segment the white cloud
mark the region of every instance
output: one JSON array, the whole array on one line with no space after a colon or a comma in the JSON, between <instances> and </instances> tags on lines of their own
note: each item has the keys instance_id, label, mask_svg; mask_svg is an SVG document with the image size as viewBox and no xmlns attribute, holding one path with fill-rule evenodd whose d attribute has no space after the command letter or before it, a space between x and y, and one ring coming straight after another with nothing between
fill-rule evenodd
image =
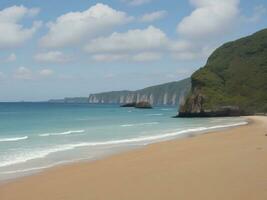
<instances>
[{"instance_id":1,"label":"white cloud","mask_svg":"<svg viewBox=\"0 0 267 200\"><path fill-rule=\"evenodd\" d=\"M140 29L130 30L121 34L116 32L107 37L97 38L91 41L86 45L85 50L91 55L91 59L100 62L122 61L141 62L147 62L156 61L160 59L165 55L170 55L176 59L181 60L190 60L202 58L207 57L209 53L213 50L209 45L204 45L200 42L185 40L172 41L168 38L164 32L154 26L150 26L145 29Z\"/></svg>"},{"instance_id":2,"label":"white cloud","mask_svg":"<svg viewBox=\"0 0 267 200\"><path fill-rule=\"evenodd\" d=\"M14 76L15 79L26 80L30 80L34 77L31 75L33 75L31 70L25 67L20 67L15 71Z\"/></svg>"},{"instance_id":3,"label":"white cloud","mask_svg":"<svg viewBox=\"0 0 267 200\"><path fill-rule=\"evenodd\" d=\"M152 26L150 26L146 29L140 29L130 30L125 33L114 33L108 37L103 37L95 39L91 41L86 45L85 50L90 53L124 53L135 52L155 50L160 50L167 42L167 38L164 32L159 29Z\"/></svg>"},{"instance_id":4,"label":"white cloud","mask_svg":"<svg viewBox=\"0 0 267 200\"><path fill-rule=\"evenodd\" d=\"M190 15L186 17L178 24L177 28L177 32L183 36L188 38L195 39L208 39L211 37L225 34L226 31L231 28L234 23L238 17L239 13L239 0L223 0L225 1L219 0L190 0L191 4L196 8Z\"/></svg>"},{"instance_id":5,"label":"white cloud","mask_svg":"<svg viewBox=\"0 0 267 200\"><path fill-rule=\"evenodd\" d=\"M121 34L116 32L107 37L103 37L92 40L84 47L86 51L91 54L91 58L96 61L117 61L121 60L128 61L149 61L158 60L161 56L161 51L168 48L168 39L164 32L157 28L150 26L145 29L140 29L130 30Z\"/></svg>"},{"instance_id":6,"label":"white cloud","mask_svg":"<svg viewBox=\"0 0 267 200\"><path fill-rule=\"evenodd\" d=\"M254 7L253 11L253 15L252 16L245 19L246 20L249 22L259 22L263 17L263 16L267 14L267 8L265 6L261 5L256 5L258 6Z\"/></svg>"},{"instance_id":7,"label":"white cloud","mask_svg":"<svg viewBox=\"0 0 267 200\"><path fill-rule=\"evenodd\" d=\"M24 67L20 67L16 69L13 75L13 78L19 80L37 80L41 78L47 78L52 76L53 74L54 76L54 71L50 69L45 68L40 70L36 70L34 71L28 68Z\"/></svg>"},{"instance_id":8,"label":"white cloud","mask_svg":"<svg viewBox=\"0 0 267 200\"><path fill-rule=\"evenodd\" d=\"M192 60L204 58L208 57L212 52L215 48L215 46L208 44L204 44L201 42L192 41L186 40L181 40L177 41L173 41L170 45L169 47L173 57L176 59L181 60Z\"/></svg>"},{"instance_id":9,"label":"white cloud","mask_svg":"<svg viewBox=\"0 0 267 200\"><path fill-rule=\"evenodd\" d=\"M180 60L193 60L207 58L216 46L214 43L208 44L202 41L190 40L181 38L178 40L173 40L169 39L163 31L150 25L147 29L140 29L130 30L121 34L116 32L107 37L102 37L91 40L85 47L85 51L90 54L91 59L95 61L102 62L120 61L137 62L148 62L160 60L164 56L169 55L174 58Z\"/></svg>"},{"instance_id":10,"label":"white cloud","mask_svg":"<svg viewBox=\"0 0 267 200\"><path fill-rule=\"evenodd\" d=\"M57 18L56 21L48 23L49 32L40 40L41 46L50 48L61 47L70 45L74 45L86 39L90 39L119 25L129 22L132 18L126 15L126 13L112 9L112 8L106 5L100 3L82 12L70 12L63 15Z\"/></svg>"},{"instance_id":11,"label":"white cloud","mask_svg":"<svg viewBox=\"0 0 267 200\"><path fill-rule=\"evenodd\" d=\"M170 46L171 53L174 58L181 60L193 60L207 58L212 52L222 41L223 36L230 32L241 18L239 7L239 0L223 0L225 1L217 0L189 0L190 2L195 8L190 14L189 16L184 17L181 21L177 26L177 33L179 34L179 38L177 41L173 41Z\"/></svg>"},{"instance_id":12,"label":"white cloud","mask_svg":"<svg viewBox=\"0 0 267 200\"><path fill-rule=\"evenodd\" d=\"M95 61L100 62L112 62L119 61L138 62L149 62L159 60L162 56L162 54L161 53L153 52L141 52L143 53L125 54L121 53L109 54L108 53L104 54L95 54L90 57Z\"/></svg>"},{"instance_id":13,"label":"white cloud","mask_svg":"<svg viewBox=\"0 0 267 200\"><path fill-rule=\"evenodd\" d=\"M118 54L120 53L114 54L109 53L105 53L103 54L94 54L90 57L95 61L100 62L107 62L120 61L124 61L129 59L129 55L127 54Z\"/></svg>"},{"instance_id":14,"label":"white cloud","mask_svg":"<svg viewBox=\"0 0 267 200\"><path fill-rule=\"evenodd\" d=\"M50 76L54 74L54 71L50 69L43 69L39 71L39 74L42 76L46 77Z\"/></svg>"},{"instance_id":15,"label":"white cloud","mask_svg":"<svg viewBox=\"0 0 267 200\"><path fill-rule=\"evenodd\" d=\"M124 2L128 3L130 5L134 6L138 6L152 2L152 0L121 0Z\"/></svg>"},{"instance_id":16,"label":"white cloud","mask_svg":"<svg viewBox=\"0 0 267 200\"><path fill-rule=\"evenodd\" d=\"M48 51L50 52L45 52L36 54L34 57L35 60L39 62L56 63L64 63L69 61L73 58L71 58L67 56L63 53L60 51Z\"/></svg>"},{"instance_id":17,"label":"white cloud","mask_svg":"<svg viewBox=\"0 0 267 200\"><path fill-rule=\"evenodd\" d=\"M16 58L16 54L12 53L6 58L7 63L8 62L12 62L16 61L17 57Z\"/></svg>"},{"instance_id":18,"label":"white cloud","mask_svg":"<svg viewBox=\"0 0 267 200\"><path fill-rule=\"evenodd\" d=\"M29 28L24 27L23 25L19 23L20 21L26 17L32 17L38 14L39 13L39 9L35 8L27 8L23 6L11 6L13 7L6 8L0 11L0 36L1 34L0 41L0 48L4 48L13 47L21 44L32 37L35 32L36 32L41 25L41 22L33 22L33 25Z\"/></svg>"},{"instance_id":19,"label":"white cloud","mask_svg":"<svg viewBox=\"0 0 267 200\"><path fill-rule=\"evenodd\" d=\"M211 48L204 46L203 47L199 47L199 49L197 50L193 50L173 52L172 53L173 58L180 60L186 61L187 60L194 60L206 58L211 54L214 49L215 48Z\"/></svg>"},{"instance_id":20,"label":"white cloud","mask_svg":"<svg viewBox=\"0 0 267 200\"><path fill-rule=\"evenodd\" d=\"M193 43L186 40L179 40L181 41L176 41L172 43L171 44L170 46L171 50L179 52L180 51L186 51L191 50L195 48L195 45Z\"/></svg>"},{"instance_id":21,"label":"white cloud","mask_svg":"<svg viewBox=\"0 0 267 200\"><path fill-rule=\"evenodd\" d=\"M167 11L163 10L159 11L157 11L143 15L140 19L141 22L151 22L162 19L163 18L167 15Z\"/></svg>"},{"instance_id":22,"label":"white cloud","mask_svg":"<svg viewBox=\"0 0 267 200\"><path fill-rule=\"evenodd\" d=\"M27 17L33 17L39 14L39 8L27 8L21 5L22 6L14 6L6 8L0 11L0 21L3 22L15 22L13 23L20 21L22 18Z\"/></svg>"},{"instance_id":23,"label":"white cloud","mask_svg":"<svg viewBox=\"0 0 267 200\"><path fill-rule=\"evenodd\" d=\"M143 62L155 61L161 59L162 55L161 53L149 52L142 52L144 53L140 53L133 56L133 59L134 61Z\"/></svg>"}]
</instances>

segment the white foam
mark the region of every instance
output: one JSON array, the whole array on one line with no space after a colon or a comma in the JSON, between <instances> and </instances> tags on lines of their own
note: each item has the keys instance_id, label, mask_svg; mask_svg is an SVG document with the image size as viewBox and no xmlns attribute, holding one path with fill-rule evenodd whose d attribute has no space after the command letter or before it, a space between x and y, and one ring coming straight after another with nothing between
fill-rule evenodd
<instances>
[{"instance_id":1,"label":"white foam","mask_svg":"<svg viewBox=\"0 0 267 200\"><path fill-rule=\"evenodd\" d=\"M124 124L119 126L123 127L131 127L135 125L133 124Z\"/></svg>"},{"instance_id":2,"label":"white foam","mask_svg":"<svg viewBox=\"0 0 267 200\"><path fill-rule=\"evenodd\" d=\"M208 127L201 127L182 130L158 135L150 136L146 136L134 138L124 139L118 140L114 140L99 142L86 142L73 144L69 144L57 146L53 148L42 150L32 151L30 152L17 154L8 158L0 163L0 167L4 167L16 164L25 162L36 159L43 158L53 153L65 151L70 150L77 148L83 147L111 145L133 144L142 142L142 145L144 145L152 143L153 141L157 141L178 136L179 135L188 133L206 131L223 128L227 128L237 126L245 125L248 123L246 122L240 122L240 123L221 125L214 126Z\"/></svg>"},{"instance_id":3,"label":"white foam","mask_svg":"<svg viewBox=\"0 0 267 200\"><path fill-rule=\"evenodd\" d=\"M146 116L162 116L164 114L160 113L155 113L157 114L146 114Z\"/></svg>"},{"instance_id":4,"label":"white foam","mask_svg":"<svg viewBox=\"0 0 267 200\"><path fill-rule=\"evenodd\" d=\"M175 137L175 136L187 133L197 132L204 131L213 130L211 129L227 128L237 126L245 125L248 123L246 122L239 122L241 123L223 125L219 125L210 127L201 127L189 129L187 129L175 132L167 133L159 135L143 137L135 138L131 139L127 139L123 140L113 141L103 143L99 143L96 145L111 144L130 143L135 142L140 142L157 140L171 137Z\"/></svg>"},{"instance_id":5,"label":"white foam","mask_svg":"<svg viewBox=\"0 0 267 200\"><path fill-rule=\"evenodd\" d=\"M25 173L35 171L40 171L40 170L49 168L60 165L70 163L76 162L84 160L85 159L73 159L75 160L64 161L60 161L49 165L37 167L28 168L24 169L16 170L8 171L0 172L0 174L5 175L20 173ZM90 158L92 158L91 156Z\"/></svg>"},{"instance_id":6,"label":"white foam","mask_svg":"<svg viewBox=\"0 0 267 200\"><path fill-rule=\"evenodd\" d=\"M63 146L58 146L53 148L45 149L34 150L26 152L22 152L24 151L14 154L16 155L10 155L6 157L3 158L5 159L1 161L0 166L0 167L4 167L20 163L24 163L28 161L37 159L44 158L49 155L53 153L70 150L74 148L75 148L75 146L69 145L61 145Z\"/></svg>"},{"instance_id":7,"label":"white foam","mask_svg":"<svg viewBox=\"0 0 267 200\"><path fill-rule=\"evenodd\" d=\"M75 133L83 133L86 131L84 130L69 130L71 131L67 131L55 133L49 133L39 134L39 136L43 137L54 136L67 135Z\"/></svg>"},{"instance_id":8,"label":"white foam","mask_svg":"<svg viewBox=\"0 0 267 200\"><path fill-rule=\"evenodd\" d=\"M5 138L0 138L0 142L12 142L17 141L24 140L28 139L28 136L24 136L22 137Z\"/></svg>"},{"instance_id":9,"label":"white foam","mask_svg":"<svg viewBox=\"0 0 267 200\"><path fill-rule=\"evenodd\" d=\"M152 125L156 125L160 123L158 122L150 122L146 123L142 123L132 124L127 124L119 125L122 127L128 127L139 126Z\"/></svg>"}]
</instances>

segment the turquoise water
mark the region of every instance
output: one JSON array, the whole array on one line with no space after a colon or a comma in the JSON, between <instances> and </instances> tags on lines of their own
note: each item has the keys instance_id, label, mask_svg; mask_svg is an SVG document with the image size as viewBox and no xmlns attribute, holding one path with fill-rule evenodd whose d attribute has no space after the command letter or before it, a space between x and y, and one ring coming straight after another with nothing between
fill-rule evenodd
<instances>
[{"instance_id":1,"label":"turquoise water","mask_svg":"<svg viewBox=\"0 0 267 200\"><path fill-rule=\"evenodd\" d=\"M158 141L165 140L214 129L245 124L244 119L240 118L175 119L170 117L176 114L178 108L170 107L160 107L150 110L142 110L130 108L121 108L117 105L64 104L33 103L0 103L0 180L11 178L42 170L42 169L56 165L86 159L95 159L125 149L134 148Z\"/></svg>"}]
</instances>

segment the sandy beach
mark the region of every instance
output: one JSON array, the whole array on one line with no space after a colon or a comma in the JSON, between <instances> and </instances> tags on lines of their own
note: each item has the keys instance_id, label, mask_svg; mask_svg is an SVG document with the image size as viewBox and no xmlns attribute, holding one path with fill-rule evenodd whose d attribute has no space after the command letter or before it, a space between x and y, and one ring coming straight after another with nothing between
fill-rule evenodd
<instances>
[{"instance_id":1,"label":"sandy beach","mask_svg":"<svg viewBox=\"0 0 267 200\"><path fill-rule=\"evenodd\" d=\"M248 125L183 139L168 141L150 145L145 148L123 153L100 160L86 163L80 163L52 168L38 174L18 179L0 186L0 200L7 200L118 200L159 200L166 199L170 200L175 199L193 200L197 199L210 200L267 200L267 117L254 116L256 117L248 117L250 123Z\"/></svg>"}]
</instances>

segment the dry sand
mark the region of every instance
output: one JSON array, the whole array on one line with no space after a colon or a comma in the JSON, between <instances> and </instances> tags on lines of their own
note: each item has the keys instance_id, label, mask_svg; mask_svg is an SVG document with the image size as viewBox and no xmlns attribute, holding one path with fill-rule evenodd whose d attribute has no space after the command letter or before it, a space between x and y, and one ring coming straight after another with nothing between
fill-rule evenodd
<instances>
[{"instance_id":1,"label":"dry sand","mask_svg":"<svg viewBox=\"0 0 267 200\"><path fill-rule=\"evenodd\" d=\"M80 163L67 166L56 167L35 175L18 179L12 182L0 186L0 199L3 200L166 200L267 200L267 135L267 117L248 117L252 121L249 125L226 130L202 135L195 137L154 144L142 149L124 153L101 160L89 163Z\"/></svg>"}]
</instances>

